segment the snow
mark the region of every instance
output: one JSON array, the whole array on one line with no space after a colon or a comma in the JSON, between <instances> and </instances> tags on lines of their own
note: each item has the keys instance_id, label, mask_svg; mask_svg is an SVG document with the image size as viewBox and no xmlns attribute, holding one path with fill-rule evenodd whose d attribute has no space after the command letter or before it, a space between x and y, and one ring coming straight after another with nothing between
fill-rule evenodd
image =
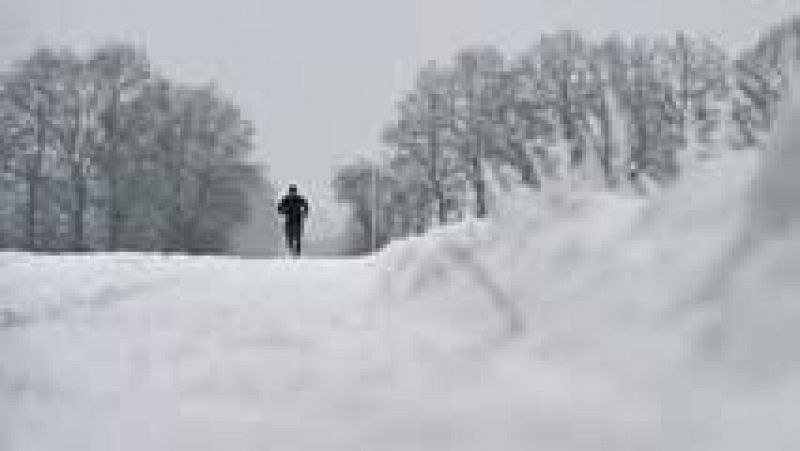
<instances>
[{"instance_id":1,"label":"snow","mask_svg":"<svg viewBox=\"0 0 800 451\"><path fill-rule=\"evenodd\" d=\"M328 408L354 387L360 355L369 351L369 342L358 330L363 294L338 283L342 280L363 280L365 265L356 261L268 261L142 256L36 257L15 254L3 256L4 321L2 367L5 442L0 449L18 450L207 449L264 449L266 442L278 450L305 442L320 444L328 440L326 429L302 431L315 421L325 425Z\"/></svg>"},{"instance_id":2,"label":"snow","mask_svg":"<svg viewBox=\"0 0 800 451\"><path fill-rule=\"evenodd\" d=\"M289 449L472 450L707 450L800 449L796 426L800 421L800 306L800 210L798 178L800 134L789 125L800 123L800 110L788 111L774 144L763 160L756 151L726 152L695 166L677 186L646 198L552 186L539 195L516 193L500 198L493 220L467 222L395 243L380 254L361 259L287 259L267 260L127 254L42 256L0 252L0 449L15 451Z\"/></svg>"}]
</instances>

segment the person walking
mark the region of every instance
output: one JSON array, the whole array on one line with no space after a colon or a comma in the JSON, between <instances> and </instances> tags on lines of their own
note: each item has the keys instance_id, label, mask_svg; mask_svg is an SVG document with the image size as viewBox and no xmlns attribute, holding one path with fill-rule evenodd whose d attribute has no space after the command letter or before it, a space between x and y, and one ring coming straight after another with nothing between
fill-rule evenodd
<instances>
[{"instance_id":1,"label":"person walking","mask_svg":"<svg viewBox=\"0 0 800 451\"><path fill-rule=\"evenodd\" d=\"M301 241L303 229L303 224L309 213L309 206L307 200L302 196L298 194L298 190L296 184L290 184L288 188L288 193L281 200L278 206L278 212L284 216L284 220L286 244L293 256L299 257L301 253Z\"/></svg>"}]
</instances>

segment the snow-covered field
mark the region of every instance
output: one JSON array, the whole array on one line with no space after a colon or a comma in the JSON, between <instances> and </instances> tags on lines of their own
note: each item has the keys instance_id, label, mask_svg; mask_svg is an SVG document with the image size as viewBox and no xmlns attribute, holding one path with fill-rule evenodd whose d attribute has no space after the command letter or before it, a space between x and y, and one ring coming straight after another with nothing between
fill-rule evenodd
<instances>
[{"instance_id":1,"label":"snow-covered field","mask_svg":"<svg viewBox=\"0 0 800 451\"><path fill-rule=\"evenodd\" d=\"M790 127L800 123L800 111L793 112L763 162L752 152L730 152L691 171L679 186L648 199L596 193L555 191L510 201L492 222L462 224L393 244L380 255L354 260L248 260L140 255L40 256L0 253L0 451L173 450L470 450L800 450L800 176L800 134Z\"/></svg>"}]
</instances>

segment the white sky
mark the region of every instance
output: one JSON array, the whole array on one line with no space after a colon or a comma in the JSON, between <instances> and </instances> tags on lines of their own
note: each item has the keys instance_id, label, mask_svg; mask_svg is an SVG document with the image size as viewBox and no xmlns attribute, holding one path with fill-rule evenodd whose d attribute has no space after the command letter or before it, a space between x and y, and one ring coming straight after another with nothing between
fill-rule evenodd
<instances>
[{"instance_id":1,"label":"white sky","mask_svg":"<svg viewBox=\"0 0 800 451\"><path fill-rule=\"evenodd\" d=\"M222 90L232 95L258 127L258 159L270 163L272 178L280 183L296 181L313 192L321 192L328 183L332 168L347 161L354 155L378 148L381 126L392 116L394 101L412 81L415 71L429 59L448 59L458 48L475 43L495 44L507 51L521 51L541 33L570 27L598 37L617 30L623 33L668 33L678 29L702 32L735 49L752 42L762 28L800 10L800 0L417 0L393 1L365 0L224 0L0 0L0 63L23 55L37 45L69 45L84 49L109 39L124 39L146 47L155 65L175 79L192 82L215 80Z\"/></svg>"}]
</instances>

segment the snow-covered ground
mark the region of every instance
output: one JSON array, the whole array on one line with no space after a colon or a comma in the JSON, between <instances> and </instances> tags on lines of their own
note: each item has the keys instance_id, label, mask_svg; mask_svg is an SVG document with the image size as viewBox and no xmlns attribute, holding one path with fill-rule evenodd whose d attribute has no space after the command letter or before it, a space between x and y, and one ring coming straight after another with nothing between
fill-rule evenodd
<instances>
[{"instance_id":1,"label":"snow-covered ground","mask_svg":"<svg viewBox=\"0 0 800 451\"><path fill-rule=\"evenodd\" d=\"M761 162L755 152L731 152L692 170L678 186L648 199L556 189L541 195L509 199L493 221L466 223L393 244L384 253L363 259L250 260L141 255L35 256L18 253L0 253L0 451L165 450L487 450L800 450L800 221L800 134L791 128L800 122L800 109L788 115L779 138Z\"/></svg>"},{"instance_id":2,"label":"snow-covered ground","mask_svg":"<svg viewBox=\"0 0 800 451\"><path fill-rule=\"evenodd\" d=\"M376 342L361 325L364 309L363 281L368 280L368 267L361 261L290 260L272 261L155 257L151 256L35 257L11 253L2 256L2 320L0 362L1 450L126 450L319 449L331 440L352 440L357 409L349 403L355 402L361 374L382 357L374 352Z\"/></svg>"}]
</instances>

